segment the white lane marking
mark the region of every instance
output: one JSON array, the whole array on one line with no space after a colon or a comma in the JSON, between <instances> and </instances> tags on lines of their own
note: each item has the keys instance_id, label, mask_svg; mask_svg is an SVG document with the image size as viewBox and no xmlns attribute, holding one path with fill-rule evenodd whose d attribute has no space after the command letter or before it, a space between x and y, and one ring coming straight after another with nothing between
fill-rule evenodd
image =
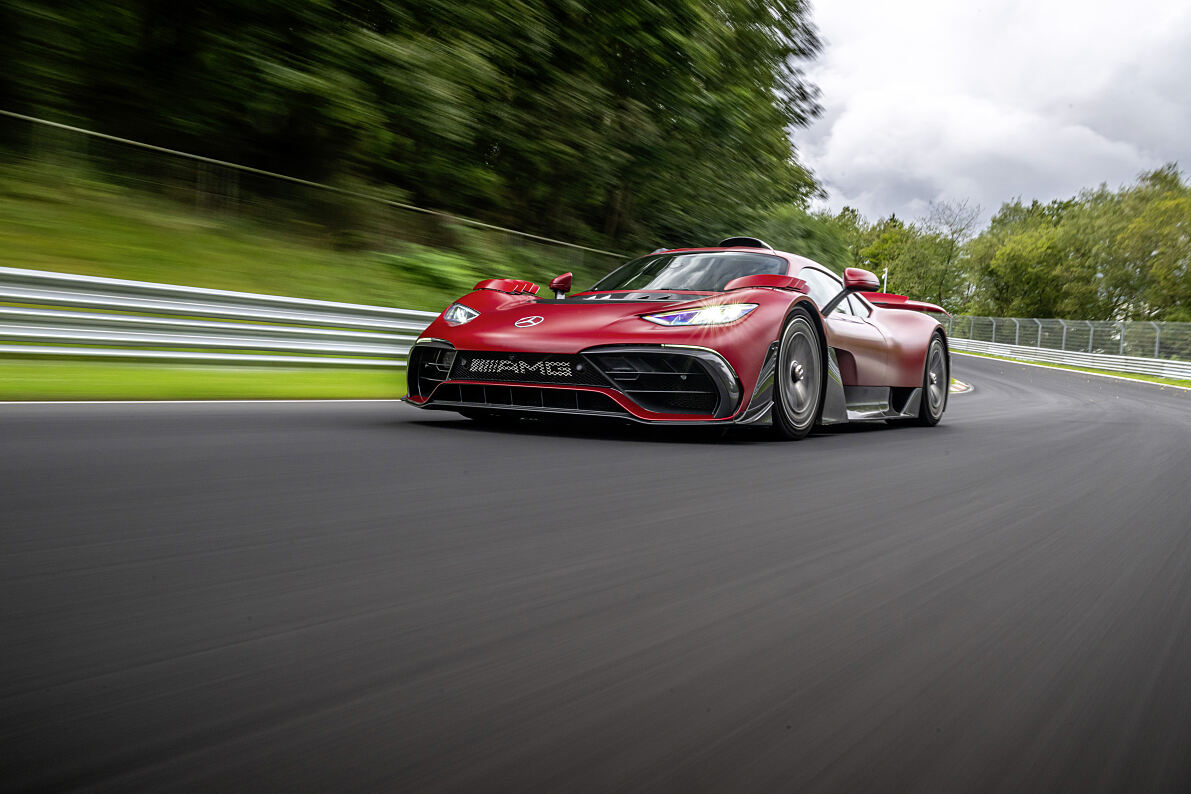
<instances>
[{"instance_id":1,"label":"white lane marking","mask_svg":"<svg viewBox=\"0 0 1191 794\"><path fill-rule=\"evenodd\" d=\"M998 358L969 353L963 351L951 350L952 355L966 355L983 360L1017 364L1042 368L1079 375L1085 375L1106 378L1138 384L1137 383L1164 388L1191 391L1191 387L1145 380L1123 376L1069 369L1037 363L1004 358Z\"/></svg>"}]
</instances>

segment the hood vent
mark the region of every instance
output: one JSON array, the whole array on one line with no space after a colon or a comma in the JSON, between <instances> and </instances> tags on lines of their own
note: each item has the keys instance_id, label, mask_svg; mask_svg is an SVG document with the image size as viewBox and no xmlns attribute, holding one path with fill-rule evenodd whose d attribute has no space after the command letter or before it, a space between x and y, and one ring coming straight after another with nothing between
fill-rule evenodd
<instances>
[{"instance_id":1,"label":"hood vent","mask_svg":"<svg viewBox=\"0 0 1191 794\"><path fill-rule=\"evenodd\" d=\"M682 302L700 299L714 293L680 293L665 291L637 291L635 292L605 292L579 295L570 297L561 302L571 303L592 304L622 302Z\"/></svg>"}]
</instances>

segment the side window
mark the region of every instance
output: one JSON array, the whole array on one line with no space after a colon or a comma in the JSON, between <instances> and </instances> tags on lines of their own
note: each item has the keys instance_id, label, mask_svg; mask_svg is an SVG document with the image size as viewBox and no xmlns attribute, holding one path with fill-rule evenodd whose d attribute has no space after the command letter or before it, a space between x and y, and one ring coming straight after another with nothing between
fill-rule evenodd
<instances>
[{"instance_id":1,"label":"side window","mask_svg":"<svg viewBox=\"0 0 1191 794\"><path fill-rule=\"evenodd\" d=\"M863 299L853 294L848 296L848 301L851 305L852 313L860 317L868 317L871 313L871 309Z\"/></svg>"},{"instance_id":2,"label":"side window","mask_svg":"<svg viewBox=\"0 0 1191 794\"><path fill-rule=\"evenodd\" d=\"M822 271L807 267L798 272L797 277L807 282L811 297L820 308L825 305L843 289L842 282ZM846 300L839 303L832 313L845 314L852 313Z\"/></svg>"}]
</instances>

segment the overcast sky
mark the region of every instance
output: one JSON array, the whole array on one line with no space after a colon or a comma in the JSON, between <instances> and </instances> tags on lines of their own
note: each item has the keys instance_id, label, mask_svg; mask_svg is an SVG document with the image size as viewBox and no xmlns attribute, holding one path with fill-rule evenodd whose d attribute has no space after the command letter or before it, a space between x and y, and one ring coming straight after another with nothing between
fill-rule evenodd
<instances>
[{"instance_id":1,"label":"overcast sky","mask_svg":"<svg viewBox=\"0 0 1191 794\"><path fill-rule=\"evenodd\" d=\"M1114 188L1167 161L1178 161L1183 174L1191 173L1191 0L1137 0L1112 3L1072 0L975 0L817 0L813 13L826 47L807 74L821 89L824 113L811 128L794 136L802 157L829 191L828 205L833 211L850 204L872 219L894 212L908 220L925 214L931 201L968 199L983 206L982 221L1013 196L1051 200L1106 182Z\"/></svg>"}]
</instances>

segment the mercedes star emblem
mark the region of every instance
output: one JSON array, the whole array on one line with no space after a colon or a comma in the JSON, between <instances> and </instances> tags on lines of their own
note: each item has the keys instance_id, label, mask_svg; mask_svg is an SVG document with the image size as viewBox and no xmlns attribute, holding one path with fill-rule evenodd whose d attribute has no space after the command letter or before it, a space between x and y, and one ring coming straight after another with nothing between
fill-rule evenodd
<instances>
[{"instance_id":1,"label":"mercedes star emblem","mask_svg":"<svg viewBox=\"0 0 1191 794\"><path fill-rule=\"evenodd\" d=\"M515 322L515 327L525 328L532 327L537 325L544 321L544 317L540 316L528 316L520 319Z\"/></svg>"}]
</instances>

